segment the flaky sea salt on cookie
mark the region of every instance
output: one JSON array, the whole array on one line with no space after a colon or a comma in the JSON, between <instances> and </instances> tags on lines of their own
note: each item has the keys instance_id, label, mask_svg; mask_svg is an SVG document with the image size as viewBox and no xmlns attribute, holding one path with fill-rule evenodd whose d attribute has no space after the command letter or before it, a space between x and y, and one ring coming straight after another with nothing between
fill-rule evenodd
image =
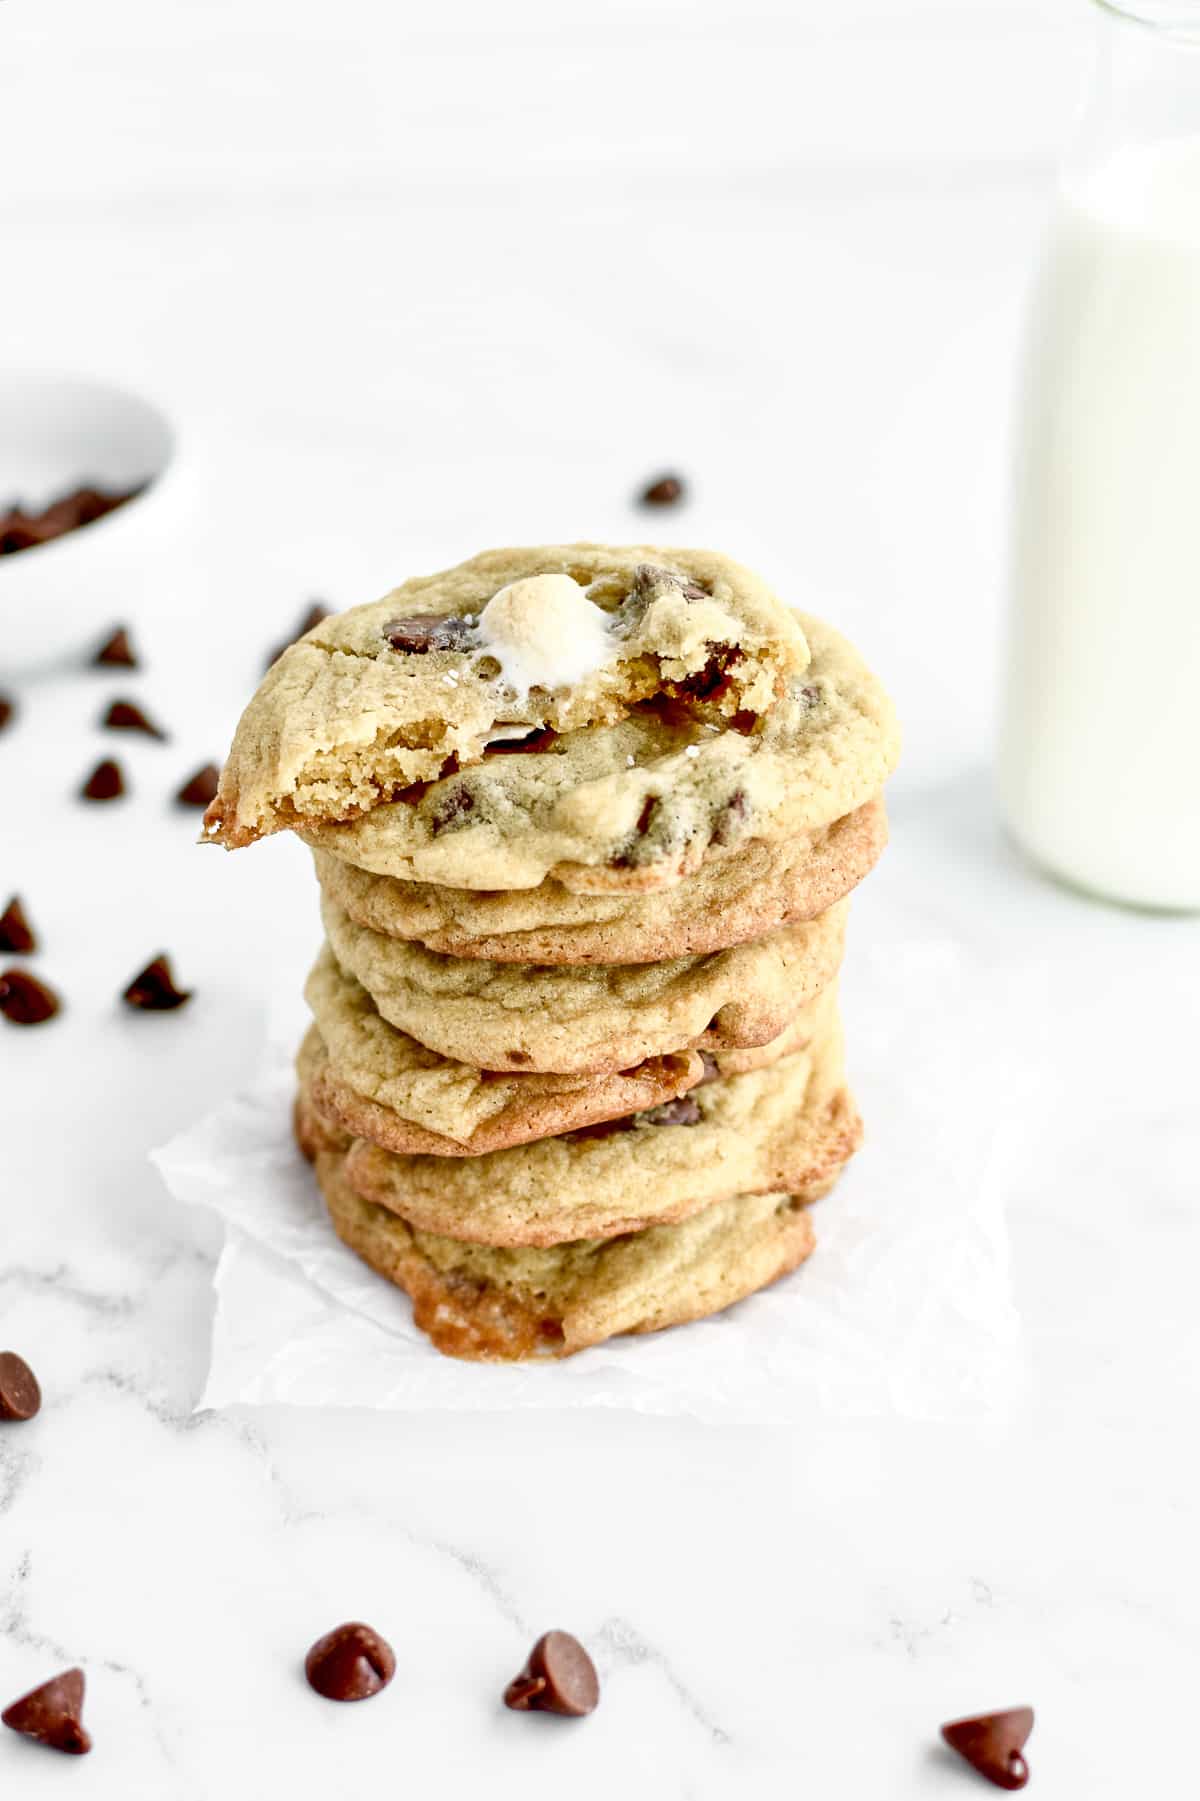
<instances>
[{"instance_id":1,"label":"flaky sea salt on cookie","mask_svg":"<svg viewBox=\"0 0 1200 1801\"><path fill-rule=\"evenodd\" d=\"M808 663L808 647L797 619L755 575L718 553L584 545L491 551L441 574L410 581L382 600L321 622L274 663L241 719L217 795L205 816L205 835L232 848L287 827L345 821L434 779L537 735L614 723L640 702L659 696L752 727Z\"/></svg>"}]
</instances>

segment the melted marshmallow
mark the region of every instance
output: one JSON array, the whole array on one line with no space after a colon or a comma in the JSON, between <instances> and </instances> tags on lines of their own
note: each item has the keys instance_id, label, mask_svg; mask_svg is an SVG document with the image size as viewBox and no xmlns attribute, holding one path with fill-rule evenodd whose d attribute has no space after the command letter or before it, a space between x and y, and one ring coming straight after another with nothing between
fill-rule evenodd
<instances>
[{"instance_id":1,"label":"melted marshmallow","mask_svg":"<svg viewBox=\"0 0 1200 1801\"><path fill-rule=\"evenodd\" d=\"M479 648L500 665L500 680L522 697L532 688L559 689L578 683L605 666L612 658L614 646L603 611L588 599L583 588L566 574L548 573L520 579L499 590L484 607L479 618Z\"/></svg>"}]
</instances>

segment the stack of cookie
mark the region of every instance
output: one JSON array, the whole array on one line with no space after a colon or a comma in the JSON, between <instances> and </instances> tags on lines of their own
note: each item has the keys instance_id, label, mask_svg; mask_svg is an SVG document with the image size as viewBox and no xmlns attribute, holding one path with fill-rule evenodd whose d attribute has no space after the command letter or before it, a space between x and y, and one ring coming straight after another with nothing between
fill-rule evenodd
<instances>
[{"instance_id":1,"label":"stack of cookie","mask_svg":"<svg viewBox=\"0 0 1200 1801\"><path fill-rule=\"evenodd\" d=\"M566 1354L619 1333L654 1329L715 1312L797 1266L814 1247L809 1204L828 1191L860 1140L861 1126L845 1082L836 990L849 891L873 867L886 839L881 789L896 760L897 732L889 701L851 648L830 628L783 605L755 575L716 553L576 546L491 552L320 624L273 665L242 719L205 830L232 848L287 827L314 850L326 940L305 989L314 1020L300 1052L297 1130L339 1235L413 1298L416 1322L448 1354L497 1360Z\"/></svg>"}]
</instances>

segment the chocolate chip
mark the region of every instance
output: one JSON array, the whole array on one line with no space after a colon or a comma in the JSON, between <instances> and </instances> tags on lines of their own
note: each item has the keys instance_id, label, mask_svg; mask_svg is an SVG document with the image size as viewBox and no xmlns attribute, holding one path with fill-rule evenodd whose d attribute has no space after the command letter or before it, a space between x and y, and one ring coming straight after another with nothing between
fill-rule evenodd
<instances>
[{"instance_id":1,"label":"chocolate chip","mask_svg":"<svg viewBox=\"0 0 1200 1801\"><path fill-rule=\"evenodd\" d=\"M965 1759L979 1774L999 1788L1017 1791L1025 1786L1030 1775L1022 1751L1034 1727L1034 1713L1031 1707L1019 1707L999 1712L957 1720L941 1726L941 1735L947 1745Z\"/></svg>"},{"instance_id":2,"label":"chocolate chip","mask_svg":"<svg viewBox=\"0 0 1200 1801\"><path fill-rule=\"evenodd\" d=\"M82 1670L75 1668L56 1676L11 1704L0 1717L6 1726L54 1750L73 1755L84 1755L92 1749L92 1740L82 1724L85 1679Z\"/></svg>"},{"instance_id":3,"label":"chocolate chip","mask_svg":"<svg viewBox=\"0 0 1200 1801\"><path fill-rule=\"evenodd\" d=\"M82 486L51 503L39 512L28 512L16 501L0 514L0 556L34 547L94 521L117 508L141 492L141 488L120 492L108 492L89 486Z\"/></svg>"},{"instance_id":4,"label":"chocolate chip","mask_svg":"<svg viewBox=\"0 0 1200 1801\"><path fill-rule=\"evenodd\" d=\"M9 696L0 693L0 731L4 730L11 722L16 712L16 705Z\"/></svg>"},{"instance_id":5,"label":"chocolate chip","mask_svg":"<svg viewBox=\"0 0 1200 1801\"><path fill-rule=\"evenodd\" d=\"M206 808L216 796L219 784L219 771L216 765L210 764L199 768L178 790L175 797L177 804L189 807Z\"/></svg>"},{"instance_id":6,"label":"chocolate chip","mask_svg":"<svg viewBox=\"0 0 1200 1801\"><path fill-rule=\"evenodd\" d=\"M173 1010L185 1004L192 996L192 991L181 991L176 986L168 957L164 953L152 959L124 990L122 998L132 1008L151 1011Z\"/></svg>"},{"instance_id":7,"label":"chocolate chip","mask_svg":"<svg viewBox=\"0 0 1200 1801\"><path fill-rule=\"evenodd\" d=\"M269 656L266 663L267 668L271 667L290 646L308 633L330 616L330 609L319 602L313 602L301 618L292 636L280 643Z\"/></svg>"},{"instance_id":8,"label":"chocolate chip","mask_svg":"<svg viewBox=\"0 0 1200 1801\"><path fill-rule=\"evenodd\" d=\"M807 684L800 688L799 693L810 709L816 706L820 701L821 691L818 685Z\"/></svg>"},{"instance_id":9,"label":"chocolate chip","mask_svg":"<svg viewBox=\"0 0 1200 1801\"><path fill-rule=\"evenodd\" d=\"M15 968L11 968L0 974L0 1013L12 1024L27 1026L46 1022L60 1011L61 1002L53 990L29 973Z\"/></svg>"},{"instance_id":10,"label":"chocolate chip","mask_svg":"<svg viewBox=\"0 0 1200 1801\"><path fill-rule=\"evenodd\" d=\"M698 1123L702 1116L698 1103L690 1093L638 1113L636 1117L637 1124L653 1127L688 1126Z\"/></svg>"},{"instance_id":11,"label":"chocolate chip","mask_svg":"<svg viewBox=\"0 0 1200 1801\"><path fill-rule=\"evenodd\" d=\"M520 752L540 752L549 748L556 740L558 735L552 728L535 727L523 736L493 740L486 743L485 748L486 752L493 755Z\"/></svg>"},{"instance_id":12,"label":"chocolate chip","mask_svg":"<svg viewBox=\"0 0 1200 1801\"><path fill-rule=\"evenodd\" d=\"M138 659L133 651L126 627L117 627L92 658L92 664L97 667L112 666L135 668L139 666Z\"/></svg>"},{"instance_id":13,"label":"chocolate chip","mask_svg":"<svg viewBox=\"0 0 1200 1801\"><path fill-rule=\"evenodd\" d=\"M123 700L113 701L100 723L108 729L141 731L159 740L166 740L167 734L155 724L133 703Z\"/></svg>"},{"instance_id":14,"label":"chocolate chip","mask_svg":"<svg viewBox=\"0 0 1200 1801\"><path fill-rule=\"evenodd\" d=\"M370 1627L358 1622L349 1622L336 1628L316 1641L308 1652L305 1662L306 1679L315 1691L329 1699L342 1702L353 1702L372 1696L387 1686L395 1672L395 1656L389 1644Z\"/></svg>"},{"instance_id":15,"label":"chocolate chip","mask_svg":"<svg viewBox=\"0 0 1200 1801\"><path fill-rule=\"evenodd\" d=\"M673 473L665 473L656 477L643 488L639 497L641 505L657 507L675 506L686 498L686 487L682 478Z\"/></svg>"},{"instance_id":16,"label":"chocolate chip","mask_svg":"<svg viewBox=\"0 0 1200 1801\"><path fill-rule=\"evenodd\" d=\"M460 785L440 796L430 813L430 831L435 836L458 820L466 818L474 809L475 801L470 790Z\"/></svg>"},{"instance_id":17,"label":"chocolate chip","mask_svg":"<svg viewBox=\"0 0 1200 1801\"><path fill-rule=\"evenodd\" d=\"M412 615L399 617L383 627L383 636L390 647L405 654L424 654L432 650L447 650L461 648L472 639L476 629L471 622L459 616Z\"/></svg>"},{"instance_id":18,"label":"chocolate chip","mask_svg":"<svg viewBox=\"0 0 1200 1801\"><path fill-rule=\"evenodd\" d=\"M29 955L37 949L36 937L29 923L19 897L14 894L0 918L0 950L14 955Z\"/></svg>"},{"instance_id":19,"label":"chocolate chip","mask_svg":"<svg viewBox=\"0 0 1200 1801\"><path fill-rule=\"evenodd\" d=\"M649 564L640 564L635 567L632 593L641 600L648 601L655 593L667 588L677 589L688 600L699 600L709 598L709 591L680 572L664 566Z\"/></svg>"},{"instance_id":20,"label":"chocolate chip","mask_svg":"<svg viewBox=\"0 0 1200 1801\"><path fill-rule=\"evenodd\" d=\"M119 763L110 759L105 759L98 763L80 791L82 797L94 801L105 801L122 796L125 791L125 783Z\"/></svg>"},{"instance_id":21,"label":"chocolate chip","mask_svg":"<svg viewBox=\"0 0 1200 1801\"><path fill-rule=\"evenodd\" d=\"M23 1422L32 1418L40 1411L41 1397L39 1385L33 1372L21 1357L12 1351L0 1352L0 1420L10 1422Z\"/></svg>"},{"instance_id":22,"label":"chocolate chip","mask_svg":"<svg viewBox=\"0 0 1200 1801\"><path fill-rule=\"evenodd\" d=\"M593 1663L583 1646L570 1634L552 1630L541 1637L534 1646L520 1674L509 1683L504 1694L505 1705L511 1709L544 1711L566 1716L581 1717L593 1711L599 1701L599 1683Z\"/></svg>"}]
</instances>

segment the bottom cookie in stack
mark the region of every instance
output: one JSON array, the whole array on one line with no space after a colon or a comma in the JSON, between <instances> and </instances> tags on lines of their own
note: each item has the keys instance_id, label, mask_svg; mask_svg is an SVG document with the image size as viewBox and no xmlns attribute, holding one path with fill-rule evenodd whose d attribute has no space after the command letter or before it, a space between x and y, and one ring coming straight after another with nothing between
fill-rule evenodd
<instances>
[{"instance_id":1,"label":"bottom cookie in stack","mask_svg":"<svg viewBox=\"0 0 1200 1801\"><path fill-rule=\"evenodd\" d=\"M859 1143L862 1127L844 1082L836 993L832 987L810 1008L807 1030L791 1028L783 1054L768 1065L739 1070L735 1060L680 1100L620 1119L474 1156L400 1155L350 1131L327 1082L328 1052L315 1027L300 1053L296 1136L312 1161L336 1231L362 1258L412 1296L416 1323L447 1355L499 1361L566 1355L621 1333L646 1332L715 1313L797 1267L814 1247L807 1205L828 1191Z\"/></svg>"}]
</instances>

